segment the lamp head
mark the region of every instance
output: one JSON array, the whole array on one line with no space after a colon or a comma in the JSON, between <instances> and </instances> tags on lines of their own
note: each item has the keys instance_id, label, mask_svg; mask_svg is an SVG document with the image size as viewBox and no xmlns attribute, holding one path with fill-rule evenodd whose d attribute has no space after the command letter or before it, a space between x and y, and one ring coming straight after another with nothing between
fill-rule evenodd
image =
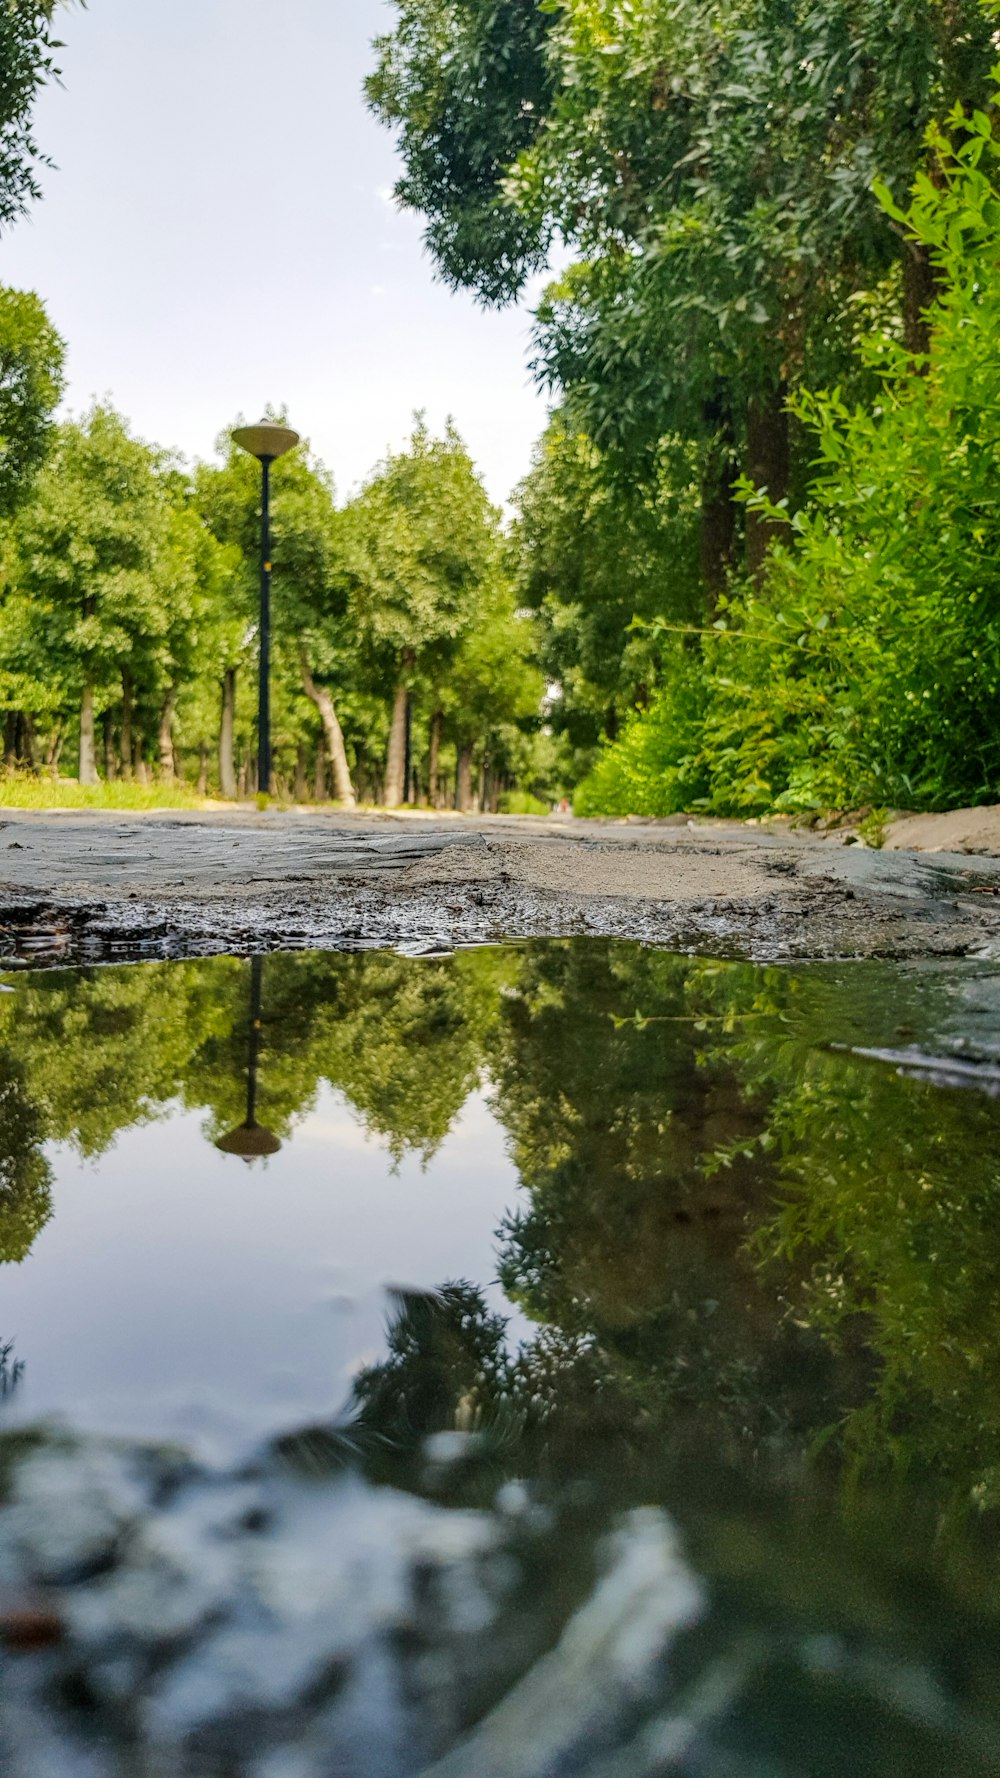
<instances>
[{"instance_id":1,"label":"lamp head","mask_svg":"<svg viewBox=\"0 0 1000 1778\"><path fill-rule=\"evenodd\" d=\"M231 433L231 437L238 447L262 461L272 461L288 452L299 442L299 434L287 426L265 419L254 425L234 428Z\"/></svg>"},{"instance_id":2,"label":"lamp head","mask_svg":"<svg viewBox=\"0 0 1000 1778\"><path fill-rule=\"evenodd\" d=\"M280 1139L270 1130L253 1122L246 1122L217 1140L215 1146L225 1154L235 1155L249 1163L255 1160L269 1157L277 1153L282 1145Z\"/></svg>"}]
</instances>

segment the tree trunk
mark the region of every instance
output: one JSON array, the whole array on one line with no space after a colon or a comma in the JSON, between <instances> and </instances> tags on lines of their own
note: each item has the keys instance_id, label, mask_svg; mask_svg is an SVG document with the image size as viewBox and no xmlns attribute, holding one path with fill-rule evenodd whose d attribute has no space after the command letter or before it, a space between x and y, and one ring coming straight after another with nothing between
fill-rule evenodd
<instances>
[{"instance_id":1,"label":"tree trunk","mask_svg":"<svg viewBox=\"0 0 1000 1778\"><path fill-rule=\"evenodd\" d=\"M248 767L247 762L244 758L240 763L238 775L237 793L239 800L244 800L247 794L248 776Z\"/></svg>"},{"instance_id":2,"label":"tree trunk","mask_svg":"<svg viewBox=\"0 0 1000 1778\"><path fill-rule=\"evenodd\" d=\"M307 752L305 743L300 741L297 748L294 788L294 802L299 803L304 803L308 797L307 764Z\"/></svg>"},{"instance_id":3,"label":"tree trunk","mask_svg":"<svg viewBox=\"0 0 1000 1778\"><path fill-rule=\"evenodd\" d=\"M710 611L714 613L719 595L725 590L728 572L734 561L737 511L732 489L737 472L732 409L728 393L720 387L703 401L702 418L706 447L701 484L700 529L700 563L702 579Z\"/></svg>"},{"instance_id":4,"label":"tree trunk","mask_svg":"<svg viewBox=\"0 0 1000 1778\"><path fill-rule=\"evenodd\" d=\"M65 736L65 727L62 721L58 721L50 733L45 762L46 768L55 775L58 771L58 767Z\"/></svg>"},{"instance_id":5,"label":"tree trunk","mask_svg":"<svg viewBox=\"0 0 1000 1778\"><path fill-rule=\"evenodd\" d=\"M236 696L236 669L225 670L221 684L221 713L219 747L219 764L220 792L223 799L233 800L237 799L238 789L234 760L234 739Z\"/></svg>"},{"instance_id":6,"label":"tree trunk","mask_svg":"<svg viewBox=\"0 0 1000 1778\"><path fill-rule=\"evenodd\" d=\"M462 812L470 812L472 808L472 770L473 748L469 745L460 747L458 755L456 779L456 808Z\"/></svg>"},{"instance_id":7,"label":"tree trunk","mask_svg":"<svg viewBox=\"0 0 1000 1778\"><path fill-rule=\"evenodd\" d=\"M428 789L429 799L432 807L440 807L439 770L440 747L444 716L442 710L437 710L431 718L428 769Z\"/></svg>"},{"instance_id":8,"label":"tree trunk","mask_svg":"<svg viewBox=\"0 0 1000 1778\"><path fill-rule=\"evenodd\" d=\"M105 775L107 782L113 781L117 775L116 761L114 743L114 730L112 714L109 710L103 716L103 732Z\"/></svg>"},{"instance_id":9,"label":"tree trunk","mask_svg":"<svg viewBox=\"0 0 1000 1778\"><path fill-rule=\"evenodd\" d=\"M325 743L325 734L321 731L316 747L313 794L315 802L320 803L327 801L327 777Z\"/></svg>"},{"instance_id":10,"label":"tree trunk","mask_svg":"<svg viewBox=\"0 0 1000 1778\"><path fill-rule=\"evenodd\" d=\"M340 723L337 717L331 693L327 687L317 685L314 680L304 640L300 642L300 666L304 690L317 707L323 725L327 749L331 761L336 799L347 809L356 808L356 799Z\"/></svg>"},{"instance_id":11,"label":"tree trunk","mask_svg":"<svg viewBox=\"0 0 1000 1778\"><path fill-rule=\"evenodd\" d=\"M129 782L133 775L133 688L131 676L127 669L123 668L121 672L122 694L122 716L120 734L120 747L122 766L122 777Z\"/></svg>"},{"instance_id":12,"label":"tree trunk","mask_svg":"<svg viewBox=\"0 0 1000 1778\"><path fill-rule=\"evenodd\" d=\"M7 711L4 728L4 754L5 764L8 769L12 769L16 766L17 756L17 733L18 711Z\"/></svg>"},{"instance_id":13,"label":"tree trunk","mask_svg":"<svg viewBox=\"0 0 1000 1778\"><path fill-rule=\"evenodd\" d=\"M207 747L203 743L200 749L199 772L197 782L197 795L203 798L207 796L208 788L208 777L209 755Z\"/></svg>"},{"instance_id":14,"label":"tree trunk","mask_svg":"<svg viewBox=\"0 0 1000 1778\"><path fill-rule=\"evenodd\" d=\"M406 761L406 720L408 696L406 684L401 679L396 687L386 759L384 790L385 806L396 807L404 802Z\"/></svg>"},{"instance_id":15,"label":"tree trunk","mask_svg":"<svg viewBox=\"0 0 1000 1778\"><path fill-rule=\"evenodd\" d=\"M175 775L172 727L176 700L176 688L170 686L160 712L158 739L159 769L161 781L168 784L173 783Z\"/></svg>"},{"instance_id":16,"label":"tree trunk","mask_svg":"<svg viewBox=\"0 0 1000 1778\"><path fill-rule=\"evenodd\" d=\"M81 700L79 759L79 782L84 785L95 785L100 782L96 765L95 733L94 722L94 696L92 683L88 681L84 688Z\"/></svg>"},{"instance_id":17,"label":"tree trunk","mask_svg":"<svg viewBox=\"0 0 1000 1778\"><path fill-rule=\"evenodd\" d=\"M144 737L141 731L137 729L134 736L133 755L135 780L139 783L145 785L149 783L150 776L144 752Z\"/></svg>"},{"instance_id":18,"label":"tree trunk","mask_svg":"<svg viewBox=\"0 0 1000 1778\"><path fill-rule=\"evenodd\" d=\"M789 417L785 406L786 390L780 384L769 396L757 398L750 402L747 415L747 475L756 487L765 489L770 499L776 503L787 495L789 478ZM746 548L748 569L756 577L760 577L770 541L784 529L748 507L746 517Z\"/></svg>"},{"instance_id":19,"label":"tree trunk","mask_svg":"<svg viewBox=\"0 0 1000 1778\"><path fill-rule=\"evenodd\" d=\"M930 351L931 330L927 317L927 312L937 296L937 284L934 268L927 248L923 243L906 242L903 264L903 308L904 342L906 349L915 356L925 357ZM927 365L920 365L919 370L926 371Z\"/></svg>"},{"instance_id":20,"label":"tree trunk","mask_svg":"<svg viewBox=\"0 0 1000 1778\"><path fill-rule=\"evenodd\" d=\"M719 597L725 590L735 548L736 516L732 487L736 474L736 464L731 458L715 459L708 466L702 483L700 518L700 562L702 579L710 611L714 615Z\"/></svg>"},{"instance_id":21,"label":"tree trunk","mask_svg":"<svg viewBox=\"0 0 1000 1778\"><path fill-rule=\"evenodd\" d=\"M23 717L23 729L22 740L24 761L33 772L37 769L36 750L36 740L33 722L31 716L25 713Z\"/></svg>"}]
</instances>

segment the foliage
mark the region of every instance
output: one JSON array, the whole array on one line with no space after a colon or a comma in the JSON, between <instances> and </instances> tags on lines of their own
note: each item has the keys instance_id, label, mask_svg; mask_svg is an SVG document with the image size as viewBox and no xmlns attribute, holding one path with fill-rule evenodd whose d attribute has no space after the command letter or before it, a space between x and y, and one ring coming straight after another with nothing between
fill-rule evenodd
<instances>
[{"instance_id":1,"label":"foliage","mask_svg":"<svg viewBox=\"0 0 1000 1778\"><path fill-rule=\"evenodd\" d=\"M32 476L42 462L50 440L51 416L62 391L63 345L36 295L0 288L0 518L8 516L23 497Z\"/></svg>"},{"instance_id":2,"label":"foliage","mask_svg":"<svg viewBox=\"0 0 1000 1778\"><path fill-rule=\"evenodd\" d=\"M520 597L539 611L542 668L561 691L551 713L579 772L628 716L621 746L603 753L579 807L663 813L693 803L740 814L861 802L927 804L996 794L995 670L990 579L995 198L984 171L995 154L988 105L994 28L990 9L970 0L942 12L919 1L774 7L767 1L555 0L518 45L508 79L498 73L495 42L506 8L401 4L370 89L377 110L398 133L406 170L398 194L428 218L428 240L446 274L492 300L512 295L555 234L577 254L538 307L536 368L564 400L522 491L513 554ZM721 632L685 654L661 641L677 625L697 630L708 622ZM929 122L950 113L962 142L952 151ZM486 187L501 201L496 223L476 211ZM764 561L792 512L795 538ZM466 127L476 136L475 166L458 151ZM742 467L743 515L731 507L736 466ZM518 218L524 230L520 268L510 259Z\"/></svg>"},{"instance_id":3,"label":"foliage","mask_svg":"<svg viewBox=\"0 0 1000 1778\"><path fill-rule=\"evenodd\" d=\"M122 419L109 408L96 406L81 422L67 422L58 429L54 450L14 522L11 579L4 632L14 642L14 656L5 663L50 687L61 679L73 699L89 684L102 700L118 682L123 665L155 673L165 651L170 623L168 608L184 601L188 588L161 455L130 436Z\"/></svg>"},{"instance_id":4,"label":"foliage","mask_svg":"<svg viewBox=\"0 0 1000 1778\"><path fill-rule=\"evenodd\" d=\"M684 806L689 790L671 777L675 757L695 756L704 787L697 801L720 812L739 813L873 804L936 807L995 798L1000 777L1000 599L992 543L998 533L996 411L1000 306L994 273L1000 224L1000 192L992 173L1000 150L987 115L957 112L953 120L954 142L932 133L937 174L919 179L909 210L891 212L934 257L939 282L930 352L919 376L906 349L881 335L870 339L866 355L880 377L877 403L848 405L841 391L797 398L796 411L813 432L818 459L808 504L790 515L747 487L745 496L785 526L761 585L736 588L721 604L716 633L702 640L705 710L700 744L693 748L684 680L668 683L649 724L634 718L619 751L612 749L581 799L586 809L618 808L633 784L651 813ZM640 762L663 766L661 791L648 793Z\"/></svg>"},{"instance_id":5,"label":"foliage","mask_svg":"<svg viewBox=\"0 0 1000 1778\"><path fill-rule=\"evenodd\" d=\"M61 46L52 32L57 0L6 0L0 8L0 231L11 224L39 194L37 170L47 163L34 142L31 127L31 111L38 92L47 81L59 77L54 55Z\"/></svg>"},{"instance_id":6,"label":"foliage","mask_svg":"<svg viewBox=\"0 0 1000 1778\"><path fill-rule=\"evenodd\" d=\"M568 414L556 410L537 448L530 472L515 492L516 516L508 545L517 602L537 612L537 650L543 674L560 689L549 715L554 731L566 738L576 764L588 764L601 734L616 735L620 715L647 696L658 677L660 651L651 632L635 627L635 621L670 612L678 622L696 621L701 607L697 530L697 465L680 441L663 441L653 488L624 481L584 433L573 429Z\"/></svg>"},{"instance_id":7,"label":"foliage","mask_svg":"<svg viewBox=\"0 0 1000 1778\"><path fill-rule=\"evenodd\" d=\"M792 518L789 542L774 553L766 588L738 603L732 615L746 646L731 649L733 667L720 687L707 744L713 763L713 800L733 806L747 777L734 744L737 704L742 747L756 730L762 795L781 808L859 802L931 807L994 798L1000 778L1000 589L994 562L1000 515L997 505L1000 305L994 274L1000 230L1000 191L994 173L1000 151L987 115L957 113L955 146L934 134L937 179L921 178L904 224L934 255L941 283L925 375L914 376L902 351L886 344L880 354L881 394L876 408L849 408L837 391L799 403L817 438L820 469L810 505Z\"/></svg>"},{"instance_id":8,"label":"foliage","mask_svg":"<svg viewBox=\"0 0 1000 1778\"><path fill-rule=\"evenodd\" d=\"M406 451L388 454L344 512L347 567L356 609L375 668L393 673L404 656L418 667L428 665L468 629L472 608L484 583L496 578L498 554L497 515L490 506L472 462L452 426L441 440L432 438L419 416Z\"/></svg>"},{"instance_id":9,"label":"foliage","mask_svg":"<svg viewBox=\"0 0 1000 1778\"><path fill-rule=\"evenodd\" d=\"M51 1216L51 1169L41 1150L43 1124L30 1095L23 1063L8 1051L0 1055L0 1263L18 1263L26 1257L38 1235Z\"/></svg>"},{"instance_id":10,"label":"foliage","mask_svg":"<svg viewBox=\"0 0 1000 1778\"><path fill-rule=\"evenodd\" d=\"M661 671L664 687L648 709L632 712L618 741L603 748L589 776L578 786L573 799L574 814L585 816L599 814L661 816L698 807L705 797L708 785L702 754L707 695L704 667L700 654L673 641L675 645L664 649Z\"/></svg>"},{"instance_id":11,"label":"foliage","mask_svg":"<svg viewBox=\"0 0 1000 1778\"><path fill-rule=\"evenodd\" d=\"M397 28L376 40L377 70L365 83L370 104L384 122L398 130L405 170L396 187L397 201L427 217L425 241L447 280L456 286L473 282L488 301L503 301L518 293L529 270L544 264L546 235L502 200L503 183L518 154L535 139L547 108L551 81L542 51L551 26L551 7L534 0L401 0Z\"/></svg>"}]
</instances>

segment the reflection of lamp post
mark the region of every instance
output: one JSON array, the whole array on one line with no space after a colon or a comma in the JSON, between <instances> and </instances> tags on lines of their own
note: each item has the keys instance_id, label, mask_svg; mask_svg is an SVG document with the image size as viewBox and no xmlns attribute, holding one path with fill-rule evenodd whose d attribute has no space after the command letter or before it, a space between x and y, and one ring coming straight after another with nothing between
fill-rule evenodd
<instances>
[{"instance_id":1,"label":"reflection of lamp post","mask_svg":"<svg viewBox=\"0 0 1000 1778\"><path fill-rule=\"evenodd\" d=\"M254 956L251 960L251 984L249 1046L247 1088L247 1112L245 1121L217 1141L215 1146L224 1153L236 1155L249 1165L256 1159L272 1156L281 1148L281 1142L272 1131L257 1123L255 1112L261 1024L262 957Z\"/></svg>"},{"instance_id":2,"label":"reflection of lamp post","mask_svg":"<svg viewBox=\"0 0 1000 1778\"><path fill-rule=\"evenodd\" d=\"M231 435L236 445L260 460L262 472L259 656L258 768L258 793L268 796L271 786L270 705L269 691L270 669L270 577L271 571L269 514L270 464L299 443L299 435L288 427L264 419L256 425L234 429Z\"/></svg>"}]
</instances>

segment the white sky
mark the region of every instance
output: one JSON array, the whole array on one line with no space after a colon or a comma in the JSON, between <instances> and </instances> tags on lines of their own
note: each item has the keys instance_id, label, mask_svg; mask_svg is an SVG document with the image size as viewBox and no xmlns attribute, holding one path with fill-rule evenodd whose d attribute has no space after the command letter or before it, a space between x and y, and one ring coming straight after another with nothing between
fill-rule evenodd
<instances>
[{"instance_id":1,"label":"white sky","mask_svg":"<svg viewBox=\"0 0 1000 1778\"><path fill-rule=\"evenodd\" d=\"M342 497L390 445L404 441L413 409L423 407L433 428L452 414L496 501L504 500L528 466L531 444L544 425L545 404L527 376L527 311L489 312L438 284L421 245L419 218L399 215L386 199L397 172L391 137L367 112L359 88L372 63L370 40L393 16L381 0L94 0L61 16L63 87L44 91L35 112L36 138L58 167L44 176L44 198L0 242L0 283L37 290L68 345L68 405L79 411L95 396L109 396L143 437L193 456L210 456L217 434L239 411L252 420L268 401L287 406L289 417L333 470Z\"/></svg>"}]
</instances>

